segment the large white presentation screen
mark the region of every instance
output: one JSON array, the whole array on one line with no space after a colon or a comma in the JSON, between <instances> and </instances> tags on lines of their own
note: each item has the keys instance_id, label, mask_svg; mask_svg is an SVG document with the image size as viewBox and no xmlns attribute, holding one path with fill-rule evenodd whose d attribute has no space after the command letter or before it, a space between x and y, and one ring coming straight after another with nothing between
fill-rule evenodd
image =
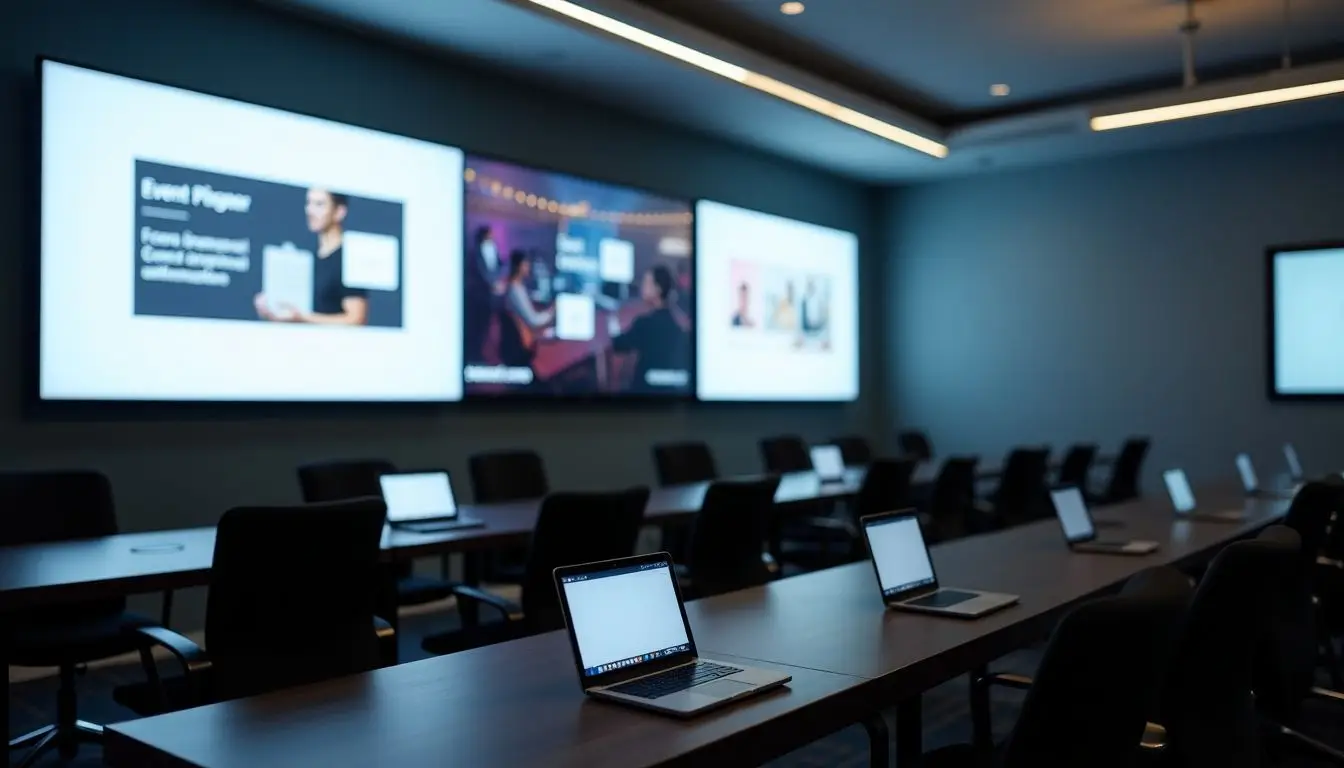
<instances>
[{"instance_id":1,"label":"large white presentation screen","mask_svg":"<svg viewBox=\"0 0 1344 768\"><path fill-rule=\"evenodd\" d=\"M1339 248L1281 249L1270 252L1271 290L1272 394L1279 397L1326 396L1344 396L1344 289L1344 243Z\"/></svg>"},{"instance_id":2,"label":"large white presentation screen","mask_svg":"<svg viewBox=\"0 0 1344 768\"><path fill-rule=\"evenodd\" d=\"M697 363L698 395L701 400L746 401L845 401L857 399L859 388L858 333L858 243L854 234L703 200L696 208L697 308Z\"/></svg>"},{"instance_id":3,"label":"large white presentation screen","mask_svg":"<svg viewBox=\"0 0 1344 768\"><path fill-rule=\"evenodd\" d=\"M46 400L270 401L449 401L461 398L462 153L457 149L43 60L40 360L39 395Z\"/></svg>"}]
</instances>

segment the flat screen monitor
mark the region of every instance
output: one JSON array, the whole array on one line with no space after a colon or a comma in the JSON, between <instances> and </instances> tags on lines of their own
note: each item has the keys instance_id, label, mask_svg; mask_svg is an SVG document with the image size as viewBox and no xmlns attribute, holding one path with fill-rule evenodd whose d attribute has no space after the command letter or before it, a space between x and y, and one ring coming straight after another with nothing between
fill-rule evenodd
<instances>
[{"instance_id":1,"label":"flat screen monitor","mask_svg":"<svg viewBox=\"0 0 1344 768\"><path fill-rule=\"evenodd\" d=\"M42 400L160 401L453 401L461 397L461 183L464 155L454 148L51 61L39 62L42 95L40 309L38 393Z\"/></svg>"},{"instance_id":2,"label":"flat screen monitor","mask_svg":"<svg viewBox=\"0 0 1344 768\"><path fill-rule=\"evenodd\" d=\"M851 233L703 200L696 207L697 299L697 396L705 401L853 401L859 394L858 300L858 241Z\"/></svg>"},{"instance_id":3,"label":"flat screen monitor","mask_svg":"<svg viewBox=\"0 0 1344 768\"><path fill-rule=\"evenodd\" d=\"M1344 335L1344 294L1338 288L1344 284L1344 242L1332 245L1276 247L1268 251L1268 335L1269 347L1268 376L1269 396L1274 399L1344 398L1344 351L1338 342Z\"/></svg>"},{"instance_id":4,"label":"flat screen monitor","mask_svg":"<svg viewBox=\"0 0 1344 768\"><path fill-rule=\"evenodd\" d=\"M689 203L633 189L469 155L465 172L466 238L463 378L467 397L687 397L693 392L692 210Z\"/></svg>"}]
</instances>

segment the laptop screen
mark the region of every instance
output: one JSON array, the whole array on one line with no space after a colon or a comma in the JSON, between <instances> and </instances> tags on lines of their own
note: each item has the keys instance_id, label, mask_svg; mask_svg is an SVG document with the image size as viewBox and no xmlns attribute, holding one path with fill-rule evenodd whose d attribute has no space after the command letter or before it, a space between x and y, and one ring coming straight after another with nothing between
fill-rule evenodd
<instances>
[{"instance_id":1,"label":"laptop screen","mask_svg":"<svg viewBox=\"0 0 1344 768\"><path fill-rule=\"evenodd\" d=\"M1248 492L1255 492L1258 488L1258 480L1250 456L1244 452L1237 455L1235 460L1239 475L1244 488Z\"/></svg>"},{"instance_id":2,"label":"laptop screen","mask_svg":"<svg viewBox=\"0 0 1344 768\"><path fill-rule=\"evenodd\" d=\"M387 507L387 518L389 522L402 522L422 519L449 518L456 516L457 509L448 474L444 472L426 472L422 473L386 474L381 476L380 481L383 497Z\"/></svg>"},{"instance_id":3,"label":"laptop screen","mask_svg":"<svg viewBox=\"0 0 1344 768\"><path fill-rule=\"evenodd\" d=\"M1286 443L1283 449L1286 462L1287 463L1290 475L1294 480L1303 476L1302 469L1294 446L1290 443Z\"/></svg>"},{"instance_id":4,"label":"laptop screen","mask_svg":"<svg viewBox=\"0 0 1344 768\"><path fill-rule=\"evenodd\" d=\"M1182 469L1173 469L1164 472L1163 478L1174 508L1179 513L1186 513L1192 511L1196 505L1195 498L1187 477Z\"/></svg>"},{"instance_id":5,"label":"laptop screen","mask_svg":"<svg viewBox=\"0 0 1344 768\"><path fill-rule=\"evenodd\" d=\"M936 579L917 516L911 515L878 519L865 523L865 532L877 572L879 585L885 598L921 587L936 584Z\"/></svg>"},{"instance_id":6,"label":"laptop screen","mask_svg":"<svg viewBox=\"0 0 1344 768\"><path fill-rule=\"evenodd\" d=\"M832 445L818 445L810 449L811 459L815 470L820 478L833 478L842 477L845 469L842 452L838 446Z\"/></svg>"},{"instance_id":7,"label":"laptop screen","mask_svg":"<svg viewBox=\"0 0 1344 768\"><path fill-rule=\"evenodd\" d=\"M561 577L561 583L569 613L568 621L577 646L584 675L593 676L632 666L676 653L690 650L690 637L673 581L674 576L668 561L632 565L624 564L608 570Z\"/></svg>"},{"instance_id":8,"label":"laptop screen","mask_svg":"<svg viewBox=\"0 0 1344 768\"><path fill-rule=\"evenodd\" d=\"M1052 490L1050 494L1055 511L1067 541L1072 542L1088 540L1094 537L1095 530L1083 496L1080 490L1073 487Z\"/></svg>"}]
</instances>

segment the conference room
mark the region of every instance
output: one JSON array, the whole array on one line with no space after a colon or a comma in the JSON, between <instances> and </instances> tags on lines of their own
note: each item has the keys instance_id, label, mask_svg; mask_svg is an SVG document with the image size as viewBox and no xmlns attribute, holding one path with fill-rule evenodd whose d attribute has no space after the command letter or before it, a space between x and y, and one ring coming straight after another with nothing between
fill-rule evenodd
<instances>
[{"instance_id":1,"label":"conference room","mask_svg":"<svg viewBox=\"0 0 1344 768\"><path fill-rule=\"evenodd\" d=\"M0 645L10 677L5 706L10 766L611 766L1308 766L1344 764L1344 541L1335 517L1344 504L1344 363L1333 351L1343 325L1344 231L1337 203L1344 172L1344 7L1282 0L913 4L828 0L454 0L450 3L365 3L352 0L23 0L0 7L0 229L6 230L0 351Z\"/></svg>"}]
</instances>

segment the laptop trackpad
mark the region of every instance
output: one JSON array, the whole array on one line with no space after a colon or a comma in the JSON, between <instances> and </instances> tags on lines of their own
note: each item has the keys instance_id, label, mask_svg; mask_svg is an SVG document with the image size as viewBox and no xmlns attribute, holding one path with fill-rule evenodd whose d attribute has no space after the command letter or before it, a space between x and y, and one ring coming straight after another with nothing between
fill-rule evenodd
<instances>
[{"instance_id":1,"label":"laptop trackpad","mask_svg":"<svg viewBox=\"0 0 1344 768\"><path fill-rule=\"evenodd\" d=\"M691 691L698 695L708 696L717 699L724 699L741 694L746 691L754 689L756 686L731 680L722 679L693 687Z\"/></svg>"}]
</instances>

